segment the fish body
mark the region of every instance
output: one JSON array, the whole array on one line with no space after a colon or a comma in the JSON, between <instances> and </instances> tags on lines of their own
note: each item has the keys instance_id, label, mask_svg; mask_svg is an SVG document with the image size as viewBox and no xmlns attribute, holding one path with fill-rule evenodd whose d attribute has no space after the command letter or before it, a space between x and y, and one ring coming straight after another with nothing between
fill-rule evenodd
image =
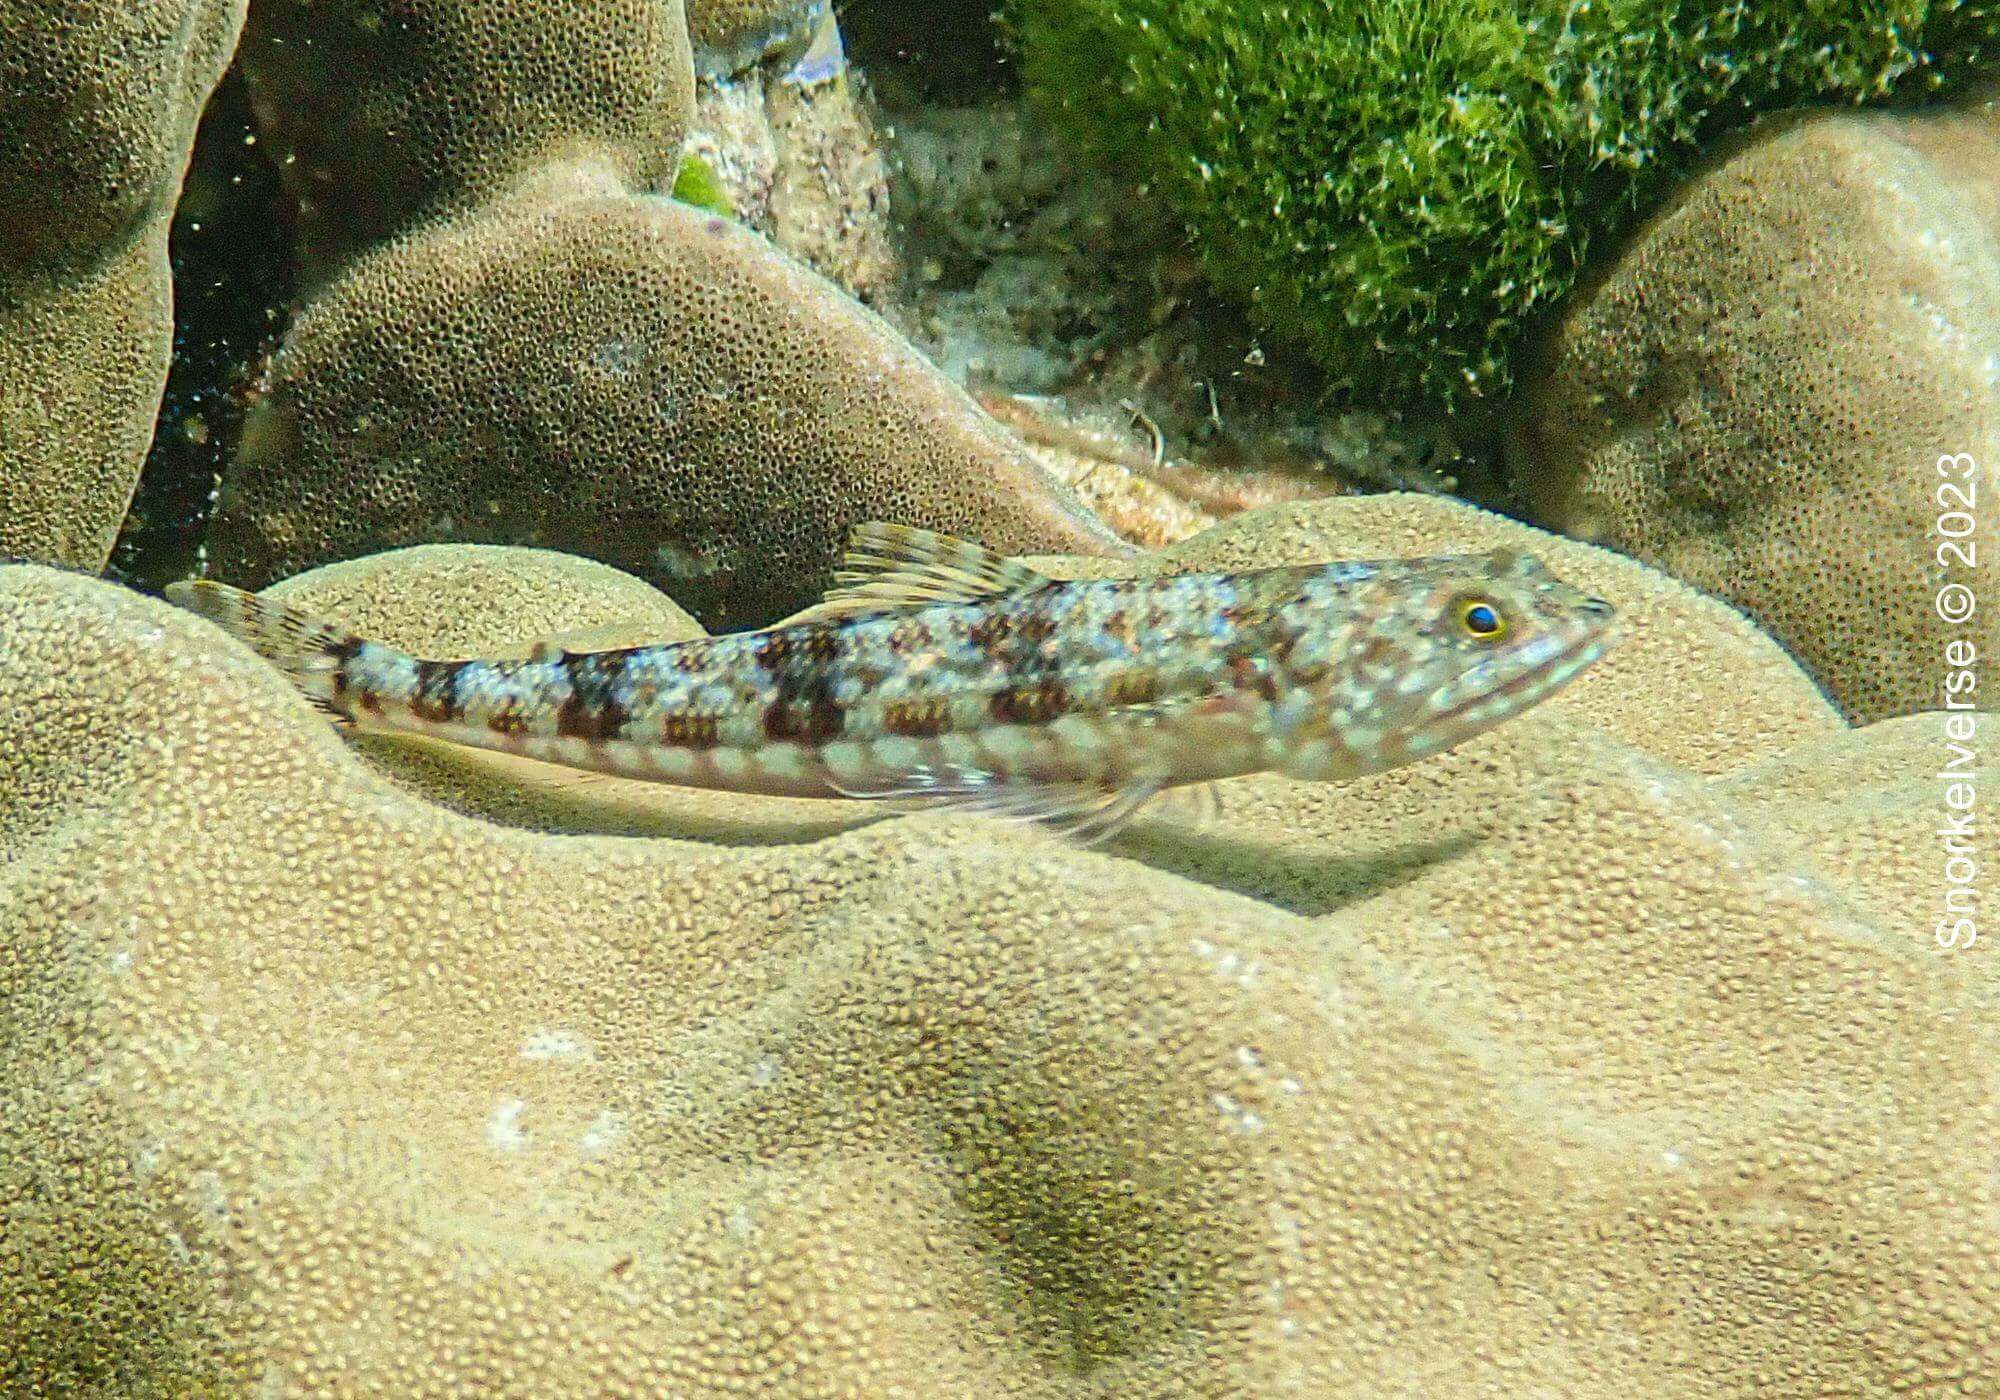
<instances>
[{"instance_id":1,"label":"fish body","mask_svg":"<svg viewBox=\"0 0 2000 1400\"><path fill-rule=\"evenodd\" d=\"M361 728L417 735L634 778L777 796L922 799L998 815L1040 818L1088 840L1110 834L1162 790L1261 770L1330 781L1387 769L1447 748L1538 702L1597 659L1616 639L1609 605L1569 587L1523 552L1324 564L1149 578L1058 582L964 541L900 526L859 526L836 587L816 610L764 631L611 651L541 655L524 660L424 660L274 602L211 582L176 585L169 595L214 620L285 670L314 703Z\"/></svg>"}]
</instances>

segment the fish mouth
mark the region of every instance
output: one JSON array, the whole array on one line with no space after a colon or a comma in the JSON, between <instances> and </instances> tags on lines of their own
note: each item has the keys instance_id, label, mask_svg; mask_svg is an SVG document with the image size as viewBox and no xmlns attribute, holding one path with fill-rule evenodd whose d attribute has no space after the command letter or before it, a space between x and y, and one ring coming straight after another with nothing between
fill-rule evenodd
<instances>
[{"instance_id":1,"label":"fish mouth","mask_svg":"<svg viewBox=\"0 0 2000 1400\"><path fill-rule=\"evenodd\" d=\"M1614 622L1580 636L1539 664L1530 667L1502 682L1468 697L1436 715L1432 723L1444 724L1464 718L1470 710L1496 700L1518 697L1531 690L1539 690L1542 699L1560 689L1618 644L1624 635ZM1519 710L1510 710L1492 722L1509 717Z\"/></svg>"}]
</instances>

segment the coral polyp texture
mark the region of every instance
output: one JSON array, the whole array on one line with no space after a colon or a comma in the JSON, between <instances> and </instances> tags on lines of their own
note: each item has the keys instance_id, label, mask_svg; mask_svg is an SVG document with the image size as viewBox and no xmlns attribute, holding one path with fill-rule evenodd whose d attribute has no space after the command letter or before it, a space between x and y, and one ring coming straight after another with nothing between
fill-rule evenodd
<instances>
[{"instance_id":1,"label":"coral polyp texture","mask_svg":"<svg viewBox=\"0 0 2000 1400\"><path fill-rule=\"evenodd\" d=\"M243 0L79 0L61 5L12 0L0 6L0 552L96 570L106 562L144 461L167 372L172 336L168 227L203 105L223 72L243 19Z\"/></svg>"},{"instance_id":2,"label":"coral polyp texture","mask_svg":"<svg viewBox=\"0 0 2000 1400\"><path fill-rule=\"evenodd\" d=\"M1520 405L1510 458L1514 475L1542 523L1617 547L1746 609L1800 657L1851 717L1864 721L1942 706L1947 643L1956 637L2000 655L2000 608L1959 629L1941 621L1934 598L1947 577L2000 576L1957 516L1943 522L1962 539L1956 554L1938 525L1953 503L1972 503L1975 523L2000 493L2000 281L2000 112L1985 106L1916 118L1846 114L1785 123L1689 185L1556 326ZM1969 453L1967 469L1940 477L1939 458ZM1947 480L1961 496L1938 495Z\"/></svg>"},{"instance_id":3,"label":"coral polyp texture","mask_svg":"<svg viewBox=\"0 0 2000 1400\"><path fill-rule=\"evenodd\" d=\"M317 564L400 545L449 540L556 546L614 563L667 588L712 627L765 623L807 602L827 578L850 523L875 516L969 533L1002 548L1091 551L1123 548L1062 484L872 313L738 224L667 198L693 108L687 38L677 3L517 7L437 0L406 13L291 3L253 17L243 63L273 148L318 233L309 239L309 273L317 282L275 357L219 502L209 544L218 577L260 584Z\"/></svg>"},{"instance_id":4,"label":"coral polyp texture","mask_svg":"<svg viewBox=\"0 0 2000 1400\"><path fill-rule=\"evenodd\" d=\"M419 0L415 3L323 4L305 0L258 0L245 31L241 58L263 137L298 203L302 258L309 270L326 269L421 220L465 209L499 196L515 181L554 161L598 163L634 189L670 186L693 104L686 25L679 0L608 0L526 7L503 0Z\"/></svg>"},{"instance_id":5,"label":"coral polyp texture","mask_svg":"<svg viewBox=\"0 0 2000 1400\"><path fill-rule=\"evenodd\" d=\"M811 600L856 519L920 520L1016 549L1117 548L1058 481L874 316L737 224L663 197L639 196L582 178L444 222L361 262L301 314L273 368L268 395L251 418L210 539L217 576L258 583L373 548L448 539L535 544L582 550L659 584L712 626L765 623Z\"/></svg>"},{"instance_id":6,"label":"coral polyp texture","mask_svg":"<svg viewBox=\"0 0 2000 1400\"><path fill-rule=\"evenodd\" d=\"M1753 113L1816 100L1839 103L1925 95L1972 79L1997 50L2000 12L1975 0L1846 0L1809 6L1714 0L1597 4L1518 0L1469 7L1374 0L1336 6L1241 0L1016 0L1012 7L1030 87L1076 141L1151 185L1177 211L1216 282L1276 328L1307 343L1335 375L1372 391L1423 390L1461 400L1504 390L1510 380L1509 345L1523 323L1568 290L1592 250L1684 173L1705 143Z\"/></svg>"},{"instance_id":7,"label":"coral polyp texture","mask_svg":"<svg viewBox=\"0 0 2000 1400\"><path fill-rule=\"evenodd\" d=\"M1995 1389L2000 1270L1989 1167L1996 1117L1990 962L1938 953L1906 900L1922 849L1891 843L1840 860L1819 833L1842 824L1920 830L1933 797L1893 781L1918 739L1908 722L1849 731L1783 653L1726 608L1629 561L1458 507L1394 498L1277 508L1183 543L1167 564L1299 561L1335 538L1361 551L1526 546L1633 620L1628 644L1537 712L1438 759L1342 787L1232 783L1221 830L1153 818L1104 855L975 818L902 816L827 835L797 803L748 801L789 843L739 845L708 794L676 793L683 838L534 833L446 812L391 783L392 752L355 753L271 669L194 617L90 579L25 565L0 570L0 1117L0 1380L9 1393L1113 1396L1450 1394L1802 1396ZM592 565L469 550L416 551L327 570L293 587L409 646L478 651L638 607L645 586ZM530 569L538 606L477 582L484 567Z\"/></svg>"}]
</instances>

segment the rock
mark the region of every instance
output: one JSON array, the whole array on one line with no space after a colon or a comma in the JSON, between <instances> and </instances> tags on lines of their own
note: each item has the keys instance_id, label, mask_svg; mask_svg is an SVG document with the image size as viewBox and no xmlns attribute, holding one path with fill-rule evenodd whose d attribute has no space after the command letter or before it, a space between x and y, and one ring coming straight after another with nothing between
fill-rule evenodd
<instances>
[{"instance_id":1,"label":"rock","mask_svg":"<svg viewBox=\"0 0 2000 1400\"><path fill-rule=\"evenodd\" d=\"M702 81L686 152L713 172L736 216L784 250L868 305L880 305L899 290L904 274L889 220L888 173L881 132L840 53L838 34L830 13L821 20L833 52L827 65L759 68L734 78Z\"/></svg>"},{"instance_id":2,"label":"rock","mask_svg":"<svg viewBox=\"0 0 2000 1400\"><path fill-rule=\"evenodd\" d=\"M1812 807L1740 796L1745 775L1813 751L1818 772L1876 772L1884 730L1846 731L1794 667L1724 608L1627 561L1424 499L1283 506L1180 545L1179 561L1294 558L1334 536L1445 549L1511 536L1635 614L1633 641L1538 711L1436 760L1335 789L1244 779L1213 831L1152 818L1107 854L1078 852L1037 831L927 814L751 847L683 801L688 839L539 834L466 818L406 795L248 652L194 618L95 581L21 565L0 572L0 1116L0 1384L10 1389L307 1390L315 1393L566 1394L1210 1394L1785 1395L1995 1385L2000 1251L1983 1183L1995 1129L1995 1035L1975 968L1875 923L1869 902L1929 867L1924 844L1893 845L1837 873L1797 845L1798 814L1918 829L1929 794L1822 783ZM325 571L292 592L349 607L394 640L469 648L649 606L641 585L551 557L429 550ZM1691 699L1712 716L1775 706L1708 739L1677 717ZM537 614L501 578L531 569Z\"/></svg>"},{"instance_id":3,"label":"rock","mask_svg":"<svg viewBox=\"0 0 2000 1400\"><path fill-rule=\"evenodd\" d=\"M1781 124L1691 184L1562 319L1522 403L1509 461L1542 523L1619 548L1746 609L1800 657L1850 717L1865 721L1941 705L1945 642L1959 635L2000 656L2000 575L1990 561L1990 521L2000 499L2000 213L1991 192L2000 171L2000 116L1992 105L1934 116L1823 115ZM1989 528L1974 569L1940 567L1939 457L1970 452L1978 467L1966 489ZM1987 606L1968 628L1948 627L1933 607L1936 590L1950 578L1981 589Z\"/></svg>"},{"instance_id":4,"label":"rock","mask_svg":"<svg viewBox=\"0 0 2000 1400\"><path fill-rule=\"evenodd\" d=\"M11 0L0 6L0 556L31 557L96 571L106 563L143 464L166 377L173 329L167 231L203 105L223 72L243 20L244 0L75 0L60 7Z\"/></svg>"},{"instance_id":5,"label":"rock","mask_svg":"<svg viewBox=\"0 0 2000 1400\"><path fill-rule=\"evenodd\" d=\"M772 55L803 49L823 22L831 21L829 0L690 0L687 19L697 73L704 77L719 78L736 74Z\"/></svg>"}]
</instances>

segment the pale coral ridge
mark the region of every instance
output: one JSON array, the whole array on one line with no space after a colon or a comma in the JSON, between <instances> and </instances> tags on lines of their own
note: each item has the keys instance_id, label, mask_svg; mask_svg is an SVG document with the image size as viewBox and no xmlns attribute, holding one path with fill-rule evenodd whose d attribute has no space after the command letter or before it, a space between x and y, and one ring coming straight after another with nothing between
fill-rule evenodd
<instances>
[{"instance_id":1,"label":"pale coral ridge","mask_svg":"<svg viewBox=\"0 0 2000 1400\"><path fill-rule=\"evenodd\" d=\"M1911 903L1932 795L1893 782L1918 722L1848 731L1782 653L1730 611L1630 562L1454 506L1395 498L1274 508L1178 546L1177 564L1297 561L1338 538L1358 552L1523 545L1633 618L1633 640L1541 710L1443 758L1349 786L1232 783L1220 829L1155 818L1103 855L976 819L917 815L829 833L852 809L651 791L643 800L570 794L512 815L559 827L677 825L681 838L536 833L456 814L406 794L386 751L359 757L266 666L193 617L84 578L21 566L0 576L0 988L0 1389L568 1395L1781 1395L1995 1388L1994 1039L1987 960L1935 950ZM384 556L288 588L406 645L472 652L642 606L644 586L551 557L465 550ZM476 810L507 776L433 765L418 781ZM1862 811L1900 839L1844 855L1814 833ZM464 612L515 567L538 580L482 618ZM773 845L743 846L732 823L761 823Z\"/></svg>"}]
</instances>

